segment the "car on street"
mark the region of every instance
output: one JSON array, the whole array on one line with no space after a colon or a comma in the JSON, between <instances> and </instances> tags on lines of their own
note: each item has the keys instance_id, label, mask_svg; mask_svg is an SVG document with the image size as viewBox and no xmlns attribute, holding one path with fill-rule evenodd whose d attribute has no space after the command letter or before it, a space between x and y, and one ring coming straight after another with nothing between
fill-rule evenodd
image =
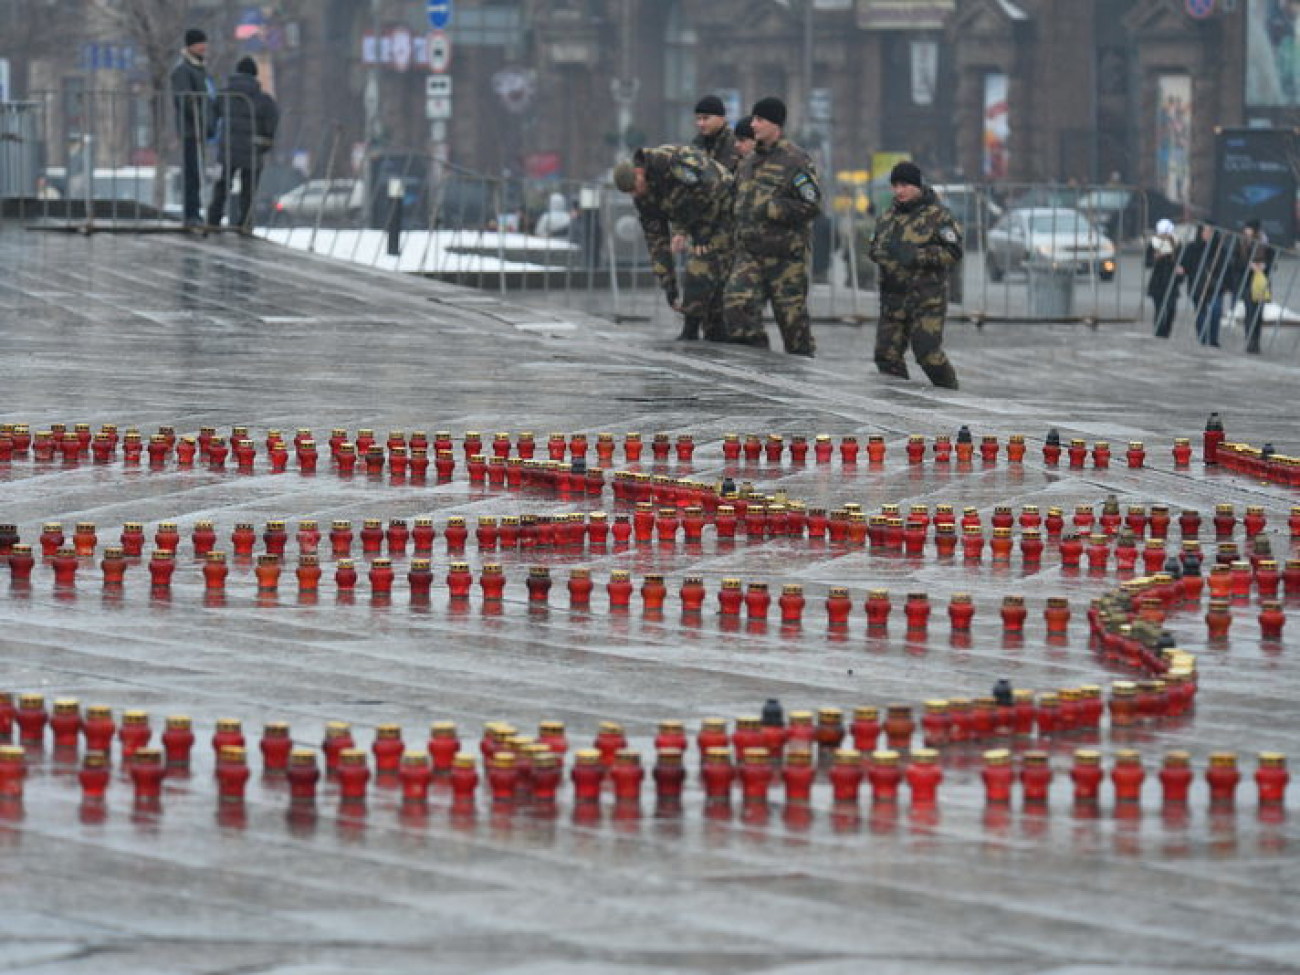
<instances>
[{"instance_id":1,"label":"car on street","mask_svg":"<svg viewBox=\"0 0 1300 975\"><path fill-rule=\"evenodd\" d=\"M992 281L1001 281L1008 272L1022 270L1033 264L1072 267L1076 273L1096 274L1100 280L1112 280L1116 266L1114 244L1079 211L1071 208L1032 207L1011 210L988 232L985 255L986 272Z\"/></svg>"},{"instance_id":2,"label":"car on street","mask_svg":"<svg viewBox=\"0 0 1300 975\"><path fill-rule=\"evenodd\" d=\"M359 224L365 205L364 183L360 180L347 178L309 180L276 198L274 209L277 221L286 224L311 224L319 221L325 225Z\"/></svg>"},{"instance_id":3,"label":"car on street","mask_svg":"<svg viewBox=\"0 0 1300 975\"><path fill-rule=\"evenodd\" d=\"M1109 186L1089 190L1079 197L1076 208L1087 216L1099 229L1113 240L1123 242L1142 238L1149 234L1161 219L1168 219L1176 223L1184 222L1191 215L1189 206L1174 201L1155 190L1139 191L1129 187Z\"/></svg>"},{"instance_id":4,"label":"car on street","mask_svg":"<svg viewBox=\"0 0 1300 975\"><path fill-rule=\"evenodd\" d=\"M989 230L1003 213L1002 209L991 197L987 189L974 184L936 184L932 186L941 203L948 209L962 229L964 245L968 251L980 249Z\"/></svg>"}]
</instances>

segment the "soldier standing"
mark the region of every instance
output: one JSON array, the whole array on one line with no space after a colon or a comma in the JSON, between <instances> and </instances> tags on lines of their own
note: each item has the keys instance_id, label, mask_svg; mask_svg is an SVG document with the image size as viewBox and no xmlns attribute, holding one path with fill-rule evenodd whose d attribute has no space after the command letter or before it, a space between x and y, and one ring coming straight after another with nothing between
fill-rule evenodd
<instances>
[{"instance_id":1,"label":"soldier standing","mask_svg":"<svg viewBox=\"0 0 1300 975\"><path fill-rule=\"evenodd\" d=\"M915 359L935 386L958 389L956 373L941 347L947 306L946 281L949 269L961 259L963 253L960 232L949 211L940 204L932 188L924 186L920 169L910 161L896 164L889 177L895 200L877 225L870 249L870 257L879 267L880 315L874 356L879 372L908 379L904 353L910 340Z\"/></svg>"},{"instance_id":2,"label":"soldier standing","mask_svg":"<svg viewBox=\"0 0 1300 975\"><path fill-rule=\"evenodd\" d=\"M654 270L672 308L686 317L678 340L707 339L717 341L724 339L722 323L722 290L726 282L732 259L732 176L725 167L694 146L670 146L638 149L631 162L620 163L614 170L614 183L619 190L633 195ZM688 256L680 294L672 249L674 231L683 236Z\"/></svg>"},{"instance_id":3,"label":"soldier standing","mask_svg":"<svg viewBox=\"0 0 1300 975\"><path fill-rule=\"evenodd\" d=\"M752 117L747 115L737 122L734 128L735 148L738 160L737 164L751 153L755 146L755 137L752 122Z\"/></svg>"},{"instance_id":4,"label":"soldier standing","mask_svg":"<svg viewBox=\"0 0 1300 975\"><path fill-rule=\"evenodd\" d=\"M770 300L786 353L812 357L816 351L807 306L810 228L821 207L821 191L813 164L807 152L783 137L786 107L778 98L767 97L753 105L751 124L757 141L754 151L743 159L737 173L735 213L736 229L736 258L724 295L724 312L728 341L765 348L770 345L762 320L764 306Z\"/></svg>"},{"instance_id":5,"label":"soldier standing","mask_svg":"<svg viewBox=\"0 0 1300 975\"><path fill-rule=\"evenodd\" d=\"M699 148L734 173L740 158L736 151L734 134L727 122L725 108L720 98L715 95L707 95L699 100L695 107L695 123L698 133L692 144L695 148Z\"/></svg>"}]
</instances>

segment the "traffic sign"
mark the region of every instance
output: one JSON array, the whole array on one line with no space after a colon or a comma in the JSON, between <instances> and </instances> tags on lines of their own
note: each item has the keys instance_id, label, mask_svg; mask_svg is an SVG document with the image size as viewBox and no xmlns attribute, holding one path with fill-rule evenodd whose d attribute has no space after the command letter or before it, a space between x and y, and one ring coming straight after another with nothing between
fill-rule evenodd
<instances>
[{"instance_id":1,"label":"traffic sign","mask_svg":"<svg viewBox=\"0 0 1300 975\"><path fill-rule=\"evenodd\" d=\"M1206 19L1214 13L1215 5L1215 0L1185 0L1185 9L1188 15L1196 19Z\"/></svg>"},{"instance_id":2,"label":"traffic sign","mask_svg":"<svg viewBox=\"0 0 1300 975\"><path fill-rule=\"evenodd\" d=\"M452 99L444 96L429 96L426 100L426 119L433 121L450 119L452 115Z\"/></svg>"},{"instance_id":3,"label":"traffic sign","mask_svg":"<svg viewBox=\"0 0 1300 975\"><path fill-rule=\"evenodd\" d=\"M412 56L412 40L410 31L403 27L398 27L391 34L391 46L394 68L399 71L407 71L410 65Z\"/></svg>"},{"instance_id":4,"label":"traffic sign","mask_svg":"<svg viewBox=\"0 0 1300 975\"><path fill-rule=\"evenodd\" d=\"M426 78L426 98L443 97L450 98L452 94L453 80L450 75L436 75Z\"/></svg>"},{"instance_id":5,"label":"traffic sign","mask_svg":"<svg viewBox=\"0 0 1300 975\"><path fill-rule=\"evenodd\" d=\"M428 66L430 71L436 74L446 73L449 69L451 54L451 43L447 34L439 29L428 33L426 42Z\"/></svg>"},{"instance_id":6,"label":"traffic sign","mask_svg":"<svg viewBox=\"0 0 1300 975\"><path fill-rule=\"evenodd\" d=\"M452 15L452 0L427 0L427 9L428 21L431 27L436 30L445 30L450 23Z\"/></svg>"}]
</instances>

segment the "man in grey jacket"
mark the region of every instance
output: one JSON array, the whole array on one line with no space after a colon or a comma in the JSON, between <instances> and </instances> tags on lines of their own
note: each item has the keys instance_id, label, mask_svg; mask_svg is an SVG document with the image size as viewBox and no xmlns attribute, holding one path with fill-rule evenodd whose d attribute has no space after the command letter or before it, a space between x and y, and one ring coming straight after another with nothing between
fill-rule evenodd
<instances>
[{"instance_id":1,"label":"man in grey jacket","mask_svg":"<svg viewBox=\"0 0 1300 975\"><path fill-rule=\"evenodd\" d=\"M207 37L202 30L191 28L185 32L184 46L169 78L177 119L177 131L182 143L184 190L184 222L187 228L201 228L203 160L202 153L204 142L211 136L213 123L212 98L214 90L206 65Z\"/></svg>"}]
</instances>

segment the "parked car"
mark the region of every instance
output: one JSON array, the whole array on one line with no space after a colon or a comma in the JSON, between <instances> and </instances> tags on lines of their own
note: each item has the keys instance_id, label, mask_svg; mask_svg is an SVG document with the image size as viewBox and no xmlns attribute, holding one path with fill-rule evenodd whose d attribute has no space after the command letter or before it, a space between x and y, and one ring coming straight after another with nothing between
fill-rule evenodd
<instances>
[{"instance_id":1,"label":"parked car","mask_svg":"<svg viewBox=\"0 0 1300 975\"><path fill-rule=\"evenodd\" d=\"M987 274L992 281L1001 281L1007 272L1024 269L1030 261L1041 261L1056 265L1072 265L1077 273L1094 273L1102 280L1111 280L1115 272L1115 248L1113 242L1093 226L1082 213L1074 209L1037 207L1010 210L988 234L985 261Z\"/></svg>"},{"instance_id":2,"label":"parked car","mask_svg":"<svg viewBox=\"0 0 1300 975\"><path fill-rule=\"evenodd\" d=\"M353 224L359 225L365 205L364 183L360 180L347 178L309 180L277 198L274 209L279 220L288 223L312 224L318 221L328 225Z\"/></svg>"},{"instance_id":3,"label":"parked car","mask_svg":"<svg viewBox=\"0 0 1300 975\"><path fill-rule=\"evenodd\" d=\"M96 167L93 172L89 195L94 201L126 204L112 212L121 217L145 216L154 213L155 197L155 185L158 175L158 166L126 166L116 168ZM84 171L69 173L65 167L49 167L44 172L43 192L47 194L46 199L83 200L88 196ZM182 213L183 186L180 167L172 165L163 168L162 214L179 219Z\"/></svg>"},{"instance_id":4,"label":"parked car","mask_svg":"<svg viewBox=\"0 0 1300 975\"><path fill-rule=\"evenodd\" d=\"M1002 208L992 200L985 189L971 184L940 184L932 186L940 200L952 214L962 228L964 244L967 250L976 250L982 248L984 238L1003 212Z\"/></svg>"},{"instance_id":5,"label":"parked car","mask_svg":"<svg viewBox=\"0 0 1300 975\"><path fill-rule=\"evenodd\" d=\"M306 180L295 167L277 163L272 163L263 167L258 184L254 205L254 224L265 225L271 220L276 210L277 201L285 194L302 185Z\"/></svg>"},{"instance_id":6,"label":"parked car","mask_svg":"<svg viewBox=\"0 0 1300 975\"><path fill-rule=\"evenodd\" d=\"M1103 187L1086 192L1078 200L1077 207L1104 233L1116 241L1128 241L1146 236L1161 219L1169 219L1177 223L1186 220L1191 214L1188 205L1175 202L1156 190L1137 191L1126 187Z\"/></svg>"}]
</instances>

